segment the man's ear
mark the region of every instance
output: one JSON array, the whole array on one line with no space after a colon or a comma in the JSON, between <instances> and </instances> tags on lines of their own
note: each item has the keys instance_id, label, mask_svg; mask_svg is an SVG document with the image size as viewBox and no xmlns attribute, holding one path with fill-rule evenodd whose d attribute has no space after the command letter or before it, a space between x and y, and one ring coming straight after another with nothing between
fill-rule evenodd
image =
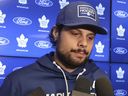
<instances>
[{"instance_id":1,"label":"man's ear","mask_svg":"<svg viewBox=\"0 0 128 96\"><path fill-rule=\"evenodd\" d=\"M57 26L53 27L52 32L53 30L52 34L55 42L58 38L59 34L57 27L55 27Z\"/></svg>"}]
</instances>

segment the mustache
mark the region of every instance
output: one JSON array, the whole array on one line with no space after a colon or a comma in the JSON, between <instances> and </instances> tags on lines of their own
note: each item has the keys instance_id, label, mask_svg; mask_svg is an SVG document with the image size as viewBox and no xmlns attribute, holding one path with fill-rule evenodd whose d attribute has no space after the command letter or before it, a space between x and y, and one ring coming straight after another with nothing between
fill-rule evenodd
<instances>
[{"instance_id":1,"label":"mustache","mask_svg":"<svg viewBox=\"0 0 128 96\"><path fill-rule=\"evenodd\" d=\"M83 52L85 54L89 54L89 51L88 53L86 49L82 49L78 48L79 49L71 49L71 52L77 52L75 53Z\"/></svg>"}]
</instances>

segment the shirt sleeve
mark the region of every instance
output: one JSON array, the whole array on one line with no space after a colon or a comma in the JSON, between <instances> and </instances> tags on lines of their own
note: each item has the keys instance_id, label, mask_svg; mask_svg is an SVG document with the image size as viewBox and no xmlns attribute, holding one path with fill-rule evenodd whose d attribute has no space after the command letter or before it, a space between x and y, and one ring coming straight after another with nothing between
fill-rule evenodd
<instances>
[{"instance_id":1,"label":"shirt sleeve","mask_svg":"<svg viewBox=\"0 0 128 96\"><path fill-rule=\"evenodd\" d=\"M12 77L8 76L4 79L3 84L1 85L1 87L0 87L0 96L20 96L19 93L17 92L18 91L18 88L16 88L16 84L17 82L15 80L14 81ZM18 93L18 94L17 94Z\"/></svg>"}]
</instances>

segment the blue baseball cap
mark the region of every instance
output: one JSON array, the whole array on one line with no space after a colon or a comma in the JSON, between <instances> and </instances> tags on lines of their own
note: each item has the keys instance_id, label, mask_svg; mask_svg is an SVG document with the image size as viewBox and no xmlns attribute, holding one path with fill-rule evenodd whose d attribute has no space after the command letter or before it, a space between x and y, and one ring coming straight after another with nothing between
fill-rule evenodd
<instances>
[{"instance_id":1,"label":"blue baseball cap","mask_svg":"<svg viewBox=\"0 0 128 96\"><path fill-rule=\"evenodd\" d=\"M60 11L57 17L56 21L56 25L63 25L71 27L76 26L85 26L85 28L88 28L94 32L94 33L99 34L107 34L106 30L102 27L99 24L99 19L96 11L95 8L91 7L93 6L91 5L90 4L83 1L75 1L77 2L73 2L69 4L62 9Z\"/></svg>"}]
</instances>

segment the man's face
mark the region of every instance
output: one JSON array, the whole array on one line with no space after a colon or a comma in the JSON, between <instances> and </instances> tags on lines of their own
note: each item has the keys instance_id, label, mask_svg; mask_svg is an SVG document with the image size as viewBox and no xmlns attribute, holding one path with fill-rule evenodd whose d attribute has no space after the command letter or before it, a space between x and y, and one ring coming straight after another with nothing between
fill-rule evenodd
<instances>
[{"instance_id":1,"label":"man's face","mask_svg":"<svg viewBox=\"0 0 128 96\"><path fill-rule=\"evenodd\" d=\"M59 62L65 66L71 68L75 68L84 63L85 63L86 60L89 56L92 49L93 44L95 35L95 33L89 30L83 28L77 27L79 28L70 28L64 27L61 32L56 35L56 41L57 39L56 48L56 55L58 59Z\"/></svg>"}]
</instances>

